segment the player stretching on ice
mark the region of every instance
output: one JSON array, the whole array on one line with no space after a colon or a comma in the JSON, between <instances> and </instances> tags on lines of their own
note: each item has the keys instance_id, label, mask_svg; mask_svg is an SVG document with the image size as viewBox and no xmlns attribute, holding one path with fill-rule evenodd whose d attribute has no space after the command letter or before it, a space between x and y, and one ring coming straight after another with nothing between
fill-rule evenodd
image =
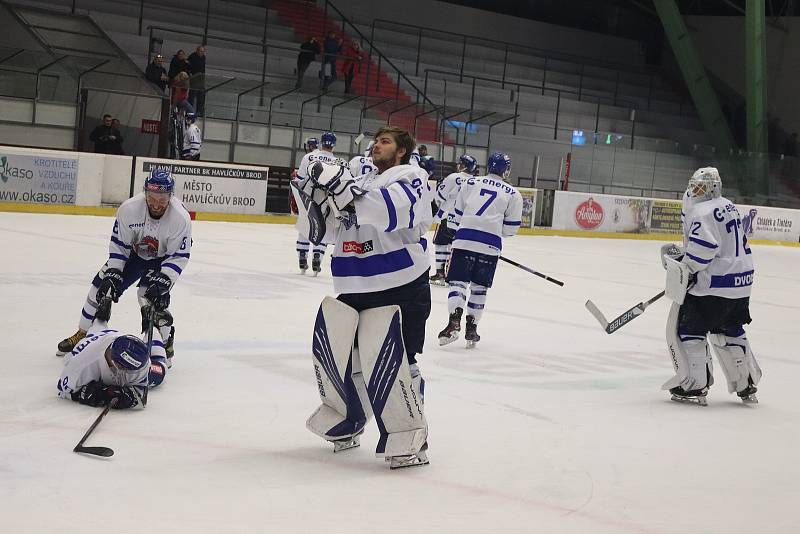
<instances>
[{"instance_id":1,"label":"player stretching on ice","mask_svg":"<svg viewBox=\"0 0 800 534\"><path fill-rule=\"evenodd\" d=\"M661 387L672 393L672 400L695 403L705 406L708 389L713 384L712 365L709 343L714 350L727 380L729 393L735 393L746 403L757 403L755 392L762 373L751 350L742 325L750 323L749 302L754 272L752 256L736 205L721 195L722 185L718 170L712 167L699 168L690 179L683 201L684 250L672 244L662 247L662 262L667 272L666 295L674 301L667 321L667 343L676 375Z\"/></svg>"},{"instance_id":2,"label":"player stretching on ice","mask_svg":"<svg viewBox=\"0 0 800 534\"><path fill-rule=\"evenodd\" d=\"M335 246L331 263L331 270L338 299L325 298L317 314L312 345L313 361L322 404L306 422L312 432L333 443L335 451L357 446L370 412L374 413L380 433L376 454L390 462L390 468L427 464L427 425L423 411L424 383L415 358L423 349L426 321L430 312L431 301L428 273L430 267L424 235L430 227L432 195L425 171L408 163L415 142L406 130L389 126L380 129L375 136L373 159L378 170L354 179L345 166L317 163L309 170L310 180L303 192L316 198L316 203L297 201L311 214L318 213L317 202L330 208L325 224Z\"/></svg>"},{"instance_id":3,"label":"player stretching on ice","mask_svg":"<svg viewBox=\"0 0 800 534\"><path fill-rule=\"evenodd\" d=\"M477 161L473 156L466 154L460 157L457 166L457 172L449 175L438 185L435 198L438 208L435 218L439 220L439 225L434 236L436 274L429 279L432 284L445 286L445 267L450 254L450 248L455 232L452 226L455 219L454 205L463 181L473 177L478 168Z\"/></svg>"},{"instance_id":4,"label":"player stretching on ice","mask_svg":"<svg viewBox=\"0 0 800 534\"><path fill-rule=\"evenodd\" d=\"M306 147L307 153L303 158L296 172L296 178L304 184L308 177L308 167L317 161L332 163L337 159L333 153L333 149L336 143L336 135L330 131L322 134L321 150L318 146L316 138L309 138L306 142ZM307 259L307 255L311 245L305 236L298 235L297 244L297 249L299 257L299 266L301 274L305 274L308 267ZM327 246L327 242L314 245L313 251L312 264L312 271L316 277L321 270L321 262Z\"/></svg>"},{"instance_id":5,"label":"player stretching on ice","mask_svg":"<svg viewBox=\"0 0 800 534\"><path fill-rule=\"evenodd\" d=\"M476 330L484 309L488 288L491 287L502 245L502 238L515 235L520 227L523 201L518 191L504 181L510 173L511 159L505 154L497 151L488 158L486 176L471 177L463 181L453 209L455 215L452 226L456 229L452 247L452 253L447 278L450 290L448 298L449 323L439 334L440 346L450 343L458 339L462 314L466 303L467 310L465 339L469 349L481 339ZM470 290L468 303L465 295L469 284Z\"/></svg>"},{"instance_id":6,"label":"player stretching on ice","mask_svg":"<svg viewBox=\"0 0 800 534\"><path fill-rule=\"evenodd\" d=\"M78 332L58 343L58 356L71 352L86 334L94 319L100 302L106 297L115 303L126 289L138 280L138 297L145 331L151 305L155 308L155 324L166 341L165 348L169 364L174 353L174 336L173 317L167 309L170 301L170 291L188 263L192 244L190 215L179 200L172 195L175 182L168 170L153 169L144 184L144 191L125 201L117 211L109 247L109 259L94 278L80 316Z\"/></svg>"}]
</instances>

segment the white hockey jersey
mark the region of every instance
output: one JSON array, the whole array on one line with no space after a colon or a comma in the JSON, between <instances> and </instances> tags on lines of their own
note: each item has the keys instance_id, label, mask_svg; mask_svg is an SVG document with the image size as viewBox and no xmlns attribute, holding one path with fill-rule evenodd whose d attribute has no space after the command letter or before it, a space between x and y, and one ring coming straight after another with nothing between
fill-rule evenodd
<instances>
[{"instance_id":1,"label":"white hockey jersey","mask_svg":"<svg viewBox=\"0 0 800 534\"><path fill-rule=\"evenodd\" d=\"M327 227L335 230L326 234L326 241L331 237L334 244L331 267L335 291L339 293L363 293L379 291L401 286L418 278L430 268L430 260L427 253L427 242L424 237L432 222L431 204L433 196L424 170L408 165L397 165L380 174L376 171L356 178L358 185L366 191L365 195L356 198L353 203L357 222L346 219L338 221L330 213L326 221ZM309 179L304 185L305 192L311 194L313 182Z\"/></svg>"},{"instance_id":2,"label":"white hockey jersey","mask_svg":"<svg viewBox=\"0 0 800 534\"><path fill-rule=\"evenodd\" d=\"M692 272L696 274L696 283L687 291L691 294L701 296L711 295L727 298L742 298L750 296L754 273L753 259L737 208L732 202L723 197L694 203L687 193L684 197L683 225L685 254L682 262L688 265Z\"/></svg>"},{"instance_id":3,"label":"white hockey jersey","mask_svg":"<svg viewBox=\"0 0 800 534\"><path fill-rule=\"evenodd\" d=\"M453 208L463 181L474 177L466 172L457 172L449 175L443 179L441 183L437 186L435 201L438 207L435 219L440 220L446 218L449 224L453 223L455 215Z\"/></svg>"},{"instance_id":4,"label":"white hockey jersey","mask_svg":"<svg viewBox=\"0 0 800 534\"><path fill-rule=\"evenodd\" d=\"M160 219L153 219L149 214L143 192L125 201L118 209L109 246L109 254L108 267L122 270L132 253L145 260L163 258L161 270L175 283L188 262L192 244L190 215L178 198L173 195L170 200L170 205Z\"/></svg>"},{"instance_id":5,"label":"white hockey jersey","mask_svg":"<svg viewBox=\"0 0 800 534\"><path fill-rule=\"evenodd\" d=\"M316 149L304 155L300 165L297 170L297 175L298 179L305 180L308 176L308 169L310 165L316 161L321 161L327 163L334 163L337 159L335 155L331 152L324 151L320 149Z\"/></svg>"},{"instance_id":6,"label":"white hockey jersey","mask_svg":"<svg viewBox=\"0 0 800 534\"><path fill-rule=\"evenodd\" d=\"M463 181L455 202L453 227L457 230L451 247L495 256L500 255L502 248L502 237L509 237L516 234L521 224L523 201L518 191L498 176L490 174L485 176L471 177Z\"/></svg>"},{"instance_id":7,"label":"white hockey jersey","mask_svg":"<svg viewBox=\"0 0 800 534\"><path fill-rule=\"evenodd\" d=\"M356 177L375 171L377 168L374 164L371 157L363 156L356 156L349 161L349 169L351 174Z\"/></svg>"},{"instance_id":8,"label":"white hockey jersey","mask_svg":"<svg viewBox=\"0 0 800 534\"><path fill-rule=\"evenodd\" d=\"M58 381L57 388L59 397L71 400L71 394L92 381L97 381L105 385L129 385L135 389L140 398L144 398L148 387L148 380L150 365L144 365L131 384L119 384L115 382L115 376L105 358L105 352L115 339L125 334L112 329L107 328L94 332L90 331L88 335L76 345L72 352L65 357L64 367Z\"/></svg>"},{"instance_id":9,"label":"white hockey jersey","mask_svg":"<svg viewBox=\"0 0 800 534\"><path fill-rule=\"evenodd\" d=\"M199 156L200 152L201 152L202 140L201 132L199 128L196 124L190 124L184 131L184 138L182 152L183 158Z\"/></svg>"}]
</instances>

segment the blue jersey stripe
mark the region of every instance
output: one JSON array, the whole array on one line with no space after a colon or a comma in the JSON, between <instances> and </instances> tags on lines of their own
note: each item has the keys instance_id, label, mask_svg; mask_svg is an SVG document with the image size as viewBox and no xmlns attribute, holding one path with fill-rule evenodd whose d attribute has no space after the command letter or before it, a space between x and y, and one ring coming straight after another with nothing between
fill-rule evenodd
<instances>
[{"instance_id":1,"label":"blue jersey stripe","mask_svg":"<svg viewBox=\"0 0 800 534\"><path fill-rule=\"evenodd\" d=\"M462 216L464 212L456 208L454 208L455 213L460 216Z\"/></svg>"},{"instance_id":2,"label":"blue jersey stripe","mask_svg":"<svg viewBox=\"0 0 800 534\"><path fill-rule=\"evenodd\" d=\"M160 266L163 268L167 267L170 268L179 274L181 274L182 270L180 267L172 263L164 263Z\"/></svg>"},{"instance_id":3,"label":"blue jersey stripe","mask_svg":"<svg viewBox=\"0 0 800 534\"><path fill-rule=\"evenodd\" d=\"M383 254L377 254L362 258L354 256L336 256L331 259L331 272L334 277L367 277L396 272L413 266L413 261L408 251L404 248L395 251Z\"/></svg>"},{"instance_id":4,"label":"blue jersey stripe","mask_svg":"<svg viewBox=\"0 0 800 534\"><path fill-rule=\"evenodd\" d=\"M132 248L131 246L126 244L117 238L113 236L112 235L111 240L111 241L121 247L122 247L127 250L131 250Z\"/></svg>"},{"instance_id":5,"label":"blue jersey stripe","mask_svg":"<svg viewBox=\"0 0 800 534\"><path fill-rule=\"evenodd\" d=\"M417 200L417 198L404 182L398 182L401 187L404 191L409 199L410 203L409 212L409 224L408 228L413 228L414 224L414 205Z\"/></svg>"},{"instance_id":6,"label":"blue jersey stripe","mask_svg":"<svg viewBox=\"0 0 800 534\"><path fill-rule=\"evenodd\" d=\"M503 224L509 226L519 226L521 225L521 221L504 221Z\"/></svg>"},{"instance_id":7,"label":"blue jersey stripe","mask_svg":"<svg viewBox=\"0 0 800 534\"><path fill-rule=\"evenodd\" d=\"M485 244L494 247L500 251L502 248L502 241L500 237L494 234L478 230L462 228L458 230L455 235L454 240L458 240L461 239Z\"/></svg>"},{"instance_id":8,"label":"blue jersey stripe","mask_svg":"<svg viewBox=\"0 0 800 534\"><path fill-rule=\"evenodd\" d=\"M110 253L109 256L112 259L118 259L123 261L127 261L129 258L126 256L120 254L114 253Z\"/></svg>"},{"instance_id":9,"label":"blue jersey stripe","mask_svg":"<svg viewBox=\"0 0 800 534\"><path fill-rule=\"evenodd\" d=\"M426 238L420 238L420 240L419 242L422 247L423 251L427 251L428 243Z\"/></svg>"},{"instance_id":10,"label":"blue jersey stripe","mask_svg":"<svg viewBox=\"0 0 800 534\"><path fill-rule=\"evenodd\" d=\"M173 257L188 258L186 259L190 258L190 254L186 253L175 253L171 255L168 257Z\"/></svg>"},{"instance_id":11,"label":"blue jersey stripe","mask_svg":"<svg viewBox=\"0 0 800 534\"><path fill-rule=\"evenodd\" d=\"M719 247L717 245L701 239L693 237L689 237L689 241L710 249L715 249Z\"/></svg>"},{"instance_id":12,"label":"blue jersey stripe","mask_svg":"<svg viewBox=\"0 0 800 534\"><path fill-rule=\"evenodd\" d=\"M389 224L385 231L390 232L395 230L397 225L397 218L396 209L391 198L391 196L388 190L382 187L380 190L386 203L389 220Z\"/></svg>"},{"instance_id":13,"label":"blue jersey stripe","mask_svg":"<svg viewBox=\"0 0 800 534\"><path fill-rule=\"evenodd\" d=\"M687 257L696 262L702 264L708 264L712 262L713 258L707 260L693 255L687 252L686 255Z\"/></svg>"},{"instance_id":14,"label":"blue jersey stripe","mask_svg":"<svg viewBox=\"0 0 800 534\"><path fill-rule=\"evenodd\" d=\"M738 273L731 273L724 275L714 275L711 277L710 286L712 288L732 288L743 287L752 285L754 270Z\"/></svg>"}]
</instances>

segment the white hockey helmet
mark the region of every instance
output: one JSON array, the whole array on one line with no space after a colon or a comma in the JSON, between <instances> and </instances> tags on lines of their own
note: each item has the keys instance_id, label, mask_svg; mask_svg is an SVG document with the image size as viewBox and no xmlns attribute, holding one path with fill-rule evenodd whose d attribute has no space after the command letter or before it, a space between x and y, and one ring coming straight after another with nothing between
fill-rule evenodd
<instances>
[{"instance_id":1,"label":"white hockey helmet","mask_svg":"<svg viewBox=\"0 0 800 534\"><path fill-rule=\"evenodd\" d=\"M687 196L700 200L708 200L720 197L722 192L722 182L717 168L713 167L704 167L698 169L692 176L689 181L687 189Z\"/></svg>"}]
</instances>

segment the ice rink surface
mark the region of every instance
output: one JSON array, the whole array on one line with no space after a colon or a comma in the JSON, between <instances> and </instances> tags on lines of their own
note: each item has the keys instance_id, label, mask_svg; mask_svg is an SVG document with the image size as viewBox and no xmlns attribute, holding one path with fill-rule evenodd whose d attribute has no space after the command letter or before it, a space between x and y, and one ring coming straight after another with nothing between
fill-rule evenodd
<instances>
[{"instance_id":1,"label":"ice rink surface","mask_svg":"<svg viewBox=\"0 0 800 534\"><path fill-rule=\"evenodd\" d=\"M420 366L425 377L430 466L393 471L373 454L378 432L371 422L360 448L340 453L305 429L305 420L319 404L310 355L311 327L320 300L332 291L327 258L319 278L297 275L293 227L285 225L194 222L194 246L188 267L173 291L172 310L176 319L175 364L162 387L151 392L146 411L112 411L86 444L112 447L117 453L107 460L77 455L71 450L100 410L57 398L56 385L63 361L53 355L58 341L74 332L90 280L106 258L112 218L0 213L3 387L0 391L0 533L204 533L403 532L407 533L586 532L800 532L800 359L797 348L800 248L753 246L756 269L748 334L764 373L757 405L746 406L728 392L719 366L707 408L672 403L659 386L673 374L663 339L669 303L663 298L616 334L606 335L582 305L590 297L610 317L659 292L665 278L657 256L661 242L521 236L506 241L505 255L567 282L563 289L501 263L479 329L483 340L469 352L460 341L440 349L435 336L447 321L445 288L433 287L433 307ZM133 290L113 308L111 327L138 333L140 318Z\"/></svg>"}]
</instances>

